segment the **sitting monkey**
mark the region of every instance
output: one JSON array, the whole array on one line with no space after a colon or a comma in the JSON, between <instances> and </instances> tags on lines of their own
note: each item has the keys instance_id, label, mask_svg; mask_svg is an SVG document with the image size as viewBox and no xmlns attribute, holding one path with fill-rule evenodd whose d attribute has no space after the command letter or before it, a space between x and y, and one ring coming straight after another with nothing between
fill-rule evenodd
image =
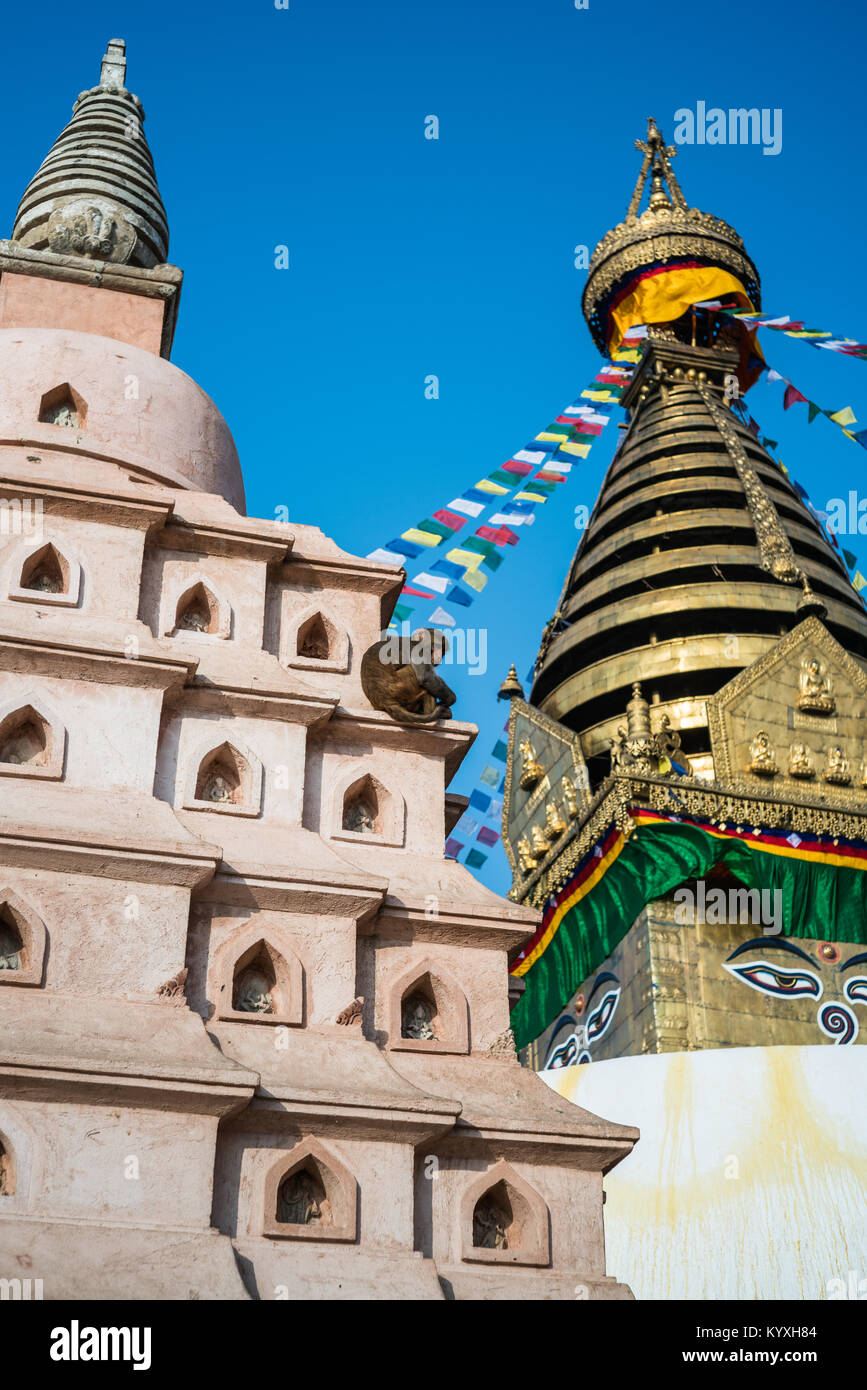
<instances>
[{"instance_id":1,"label":"sitting monkey","mask_svg":"<svg viewBox=\"0 0 867 1390\"><path fill-rule=\"evenodd\" d=\"M411 724L424 724L451 717L451 708L457 697L434 669L448 650L447 638L435 628L418 629L409 639L390 636L373 644L363 655L361 665L361 681L364 692L373 707L383 711L396 721Z\"/></svg>"}]
</instances>

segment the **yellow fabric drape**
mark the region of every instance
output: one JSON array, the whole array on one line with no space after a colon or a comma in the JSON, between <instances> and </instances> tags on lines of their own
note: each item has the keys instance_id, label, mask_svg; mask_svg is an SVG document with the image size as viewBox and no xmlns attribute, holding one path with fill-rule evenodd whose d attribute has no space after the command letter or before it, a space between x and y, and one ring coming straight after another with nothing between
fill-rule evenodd
<instances>
[{"instance_id":1,"label":"yellow fabric drape","mask_svg":"<svg viewBox=\"0 0 867 1390\"><path fill-rule=\"evenodd\" d=\"M610 355L616 351L631 326L638 324L653 324L677 320L694 302L732 295L742 308L750 309L754 307L741 282L731 273L716 267L678 267L645 277L611 312L611 335L608 346Z\"/></svg>"}]
</instances>

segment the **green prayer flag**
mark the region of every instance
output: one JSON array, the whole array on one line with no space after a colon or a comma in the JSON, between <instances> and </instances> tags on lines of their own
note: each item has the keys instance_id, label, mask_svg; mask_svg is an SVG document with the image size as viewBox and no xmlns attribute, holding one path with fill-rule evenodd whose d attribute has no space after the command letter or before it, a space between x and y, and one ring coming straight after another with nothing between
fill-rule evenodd
<instances>
[{"instance_id":1,"label":"green prayer flag","mask_svg":"<svg viewBox=\"0 0 867 1390\"><path fill-rule=\"evenodd\" d=\"M464 862L467 867L474 868L481 868L486 861L487 856L475 849L471 849L468 853Z\"/></svg>"},{"instance_id":2,"label":"green prayer flag","mask_svg":"<svg viewBox=\"0 0 867 1390\"><path fill-rule=\"evenodd\" d=\"M424 519L418 523L415 529L425 532L429 534L438 536L442 539L452 539L454 536L454 529L443 524L429 519Z\"/></svg>"},{"instance_id":3,"label":"green prayer flag","mask_svg":"<svg viewBox=\"0 0 867 1390\"><path fill-rule=\"evenodd\" d=\"M821 408L812 401L808 401L808 423L812 423L818 414L821 413Z\"/></svg>"}]
</instances>

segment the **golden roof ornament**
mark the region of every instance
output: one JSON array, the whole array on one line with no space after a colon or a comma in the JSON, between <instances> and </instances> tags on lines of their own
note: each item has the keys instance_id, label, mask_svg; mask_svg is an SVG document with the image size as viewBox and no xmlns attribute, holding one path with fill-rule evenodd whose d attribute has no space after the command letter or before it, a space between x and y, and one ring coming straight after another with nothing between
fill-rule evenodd
<instances>
[{"instance_id":1,"label":"golden roof ornament","mask_svg":"<svg viewBox=\"0 0 867 1390\"><path fill-rule=\"evenodd\" d=\"M498 700L510 700L516 697L524 699L524 690L517 676L516 668L514 662L510 666L508 673L499 690L497 696Z\"/></svg>"}]
</instances>

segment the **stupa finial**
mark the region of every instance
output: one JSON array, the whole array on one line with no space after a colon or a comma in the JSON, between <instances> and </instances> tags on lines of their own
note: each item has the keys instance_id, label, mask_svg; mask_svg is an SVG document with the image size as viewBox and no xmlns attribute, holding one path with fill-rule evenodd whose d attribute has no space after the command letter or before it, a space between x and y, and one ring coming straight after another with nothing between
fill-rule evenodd
<instances>
[{"instance_id":1,"label":"stupa finial","mask_svg":"<svg viewBox=\"0 0 867 1390\"><path fill-rule=\"evenodd\" d=\"M79 94L71 118L26 189L16 216L11 238L26 248L147 269L165 263L168 255L168 225L155 174L152 157L143 131L144 113L140 99L126 88L126 45L123 39L110 39L103 57L99 84Z\"/></svg>"},{"instance_id":2,"label":"stupa finial","mask_svg":"<svg viewBox=\"0 0 867 1390\"><path fill-rule=\"evenodd\" d=\"M651 178L649 205L650 212L670 211L674 206L685 209L686 203L670 162L677 152L673 146L667 146L654 118L650 115L647 119L647 140L635 140L635 146L645 155L627 214L627 222L634 221L637 217L643 191L649 174Z\"/></svg>"},{"instance_id":3,"label":"stupa finial","mask_svg":"<svg viewBox=\"0 0 867 1390\"><path fill-rule=\"evenodd\" d=\"M126 83L126 45L123 39L110 39L102 60L99 86L104 87L124 88Z\"/></svg>"},{"instance_id":4,"label":"stupa finial","mask_svg":"<svg viewBox=\"0 0 867 1390\"><path fill-rule=\"evenodd\" d=\"M508 673L498 692L497 699L500 700L504 699L509 700L515 697L524 698L524 690L518 678L516 668L514 662L510 666Z\"/></svg>"}]
</instances>

